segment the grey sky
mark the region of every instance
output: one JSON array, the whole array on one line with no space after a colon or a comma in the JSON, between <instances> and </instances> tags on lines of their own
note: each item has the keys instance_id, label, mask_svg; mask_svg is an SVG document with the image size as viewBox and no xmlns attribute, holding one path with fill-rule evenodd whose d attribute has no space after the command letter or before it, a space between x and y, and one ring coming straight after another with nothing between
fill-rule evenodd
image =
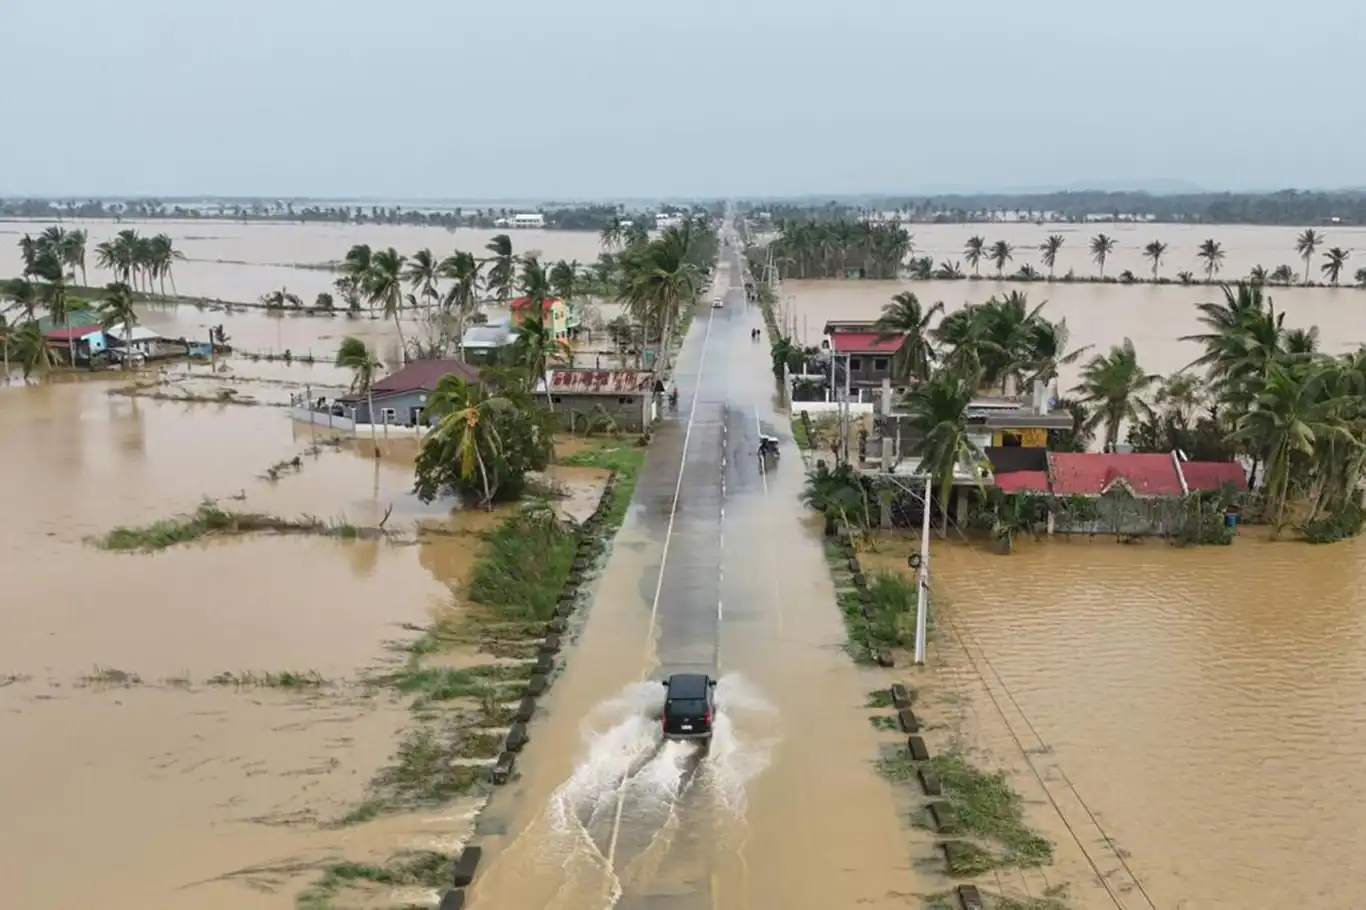
<instances>
[{"instance_id":1,"label":"grey sky","mask_svg":"<svg viewBox=\"0 0 1366 910\"><path fill-rule=\"evenodd\" d=\"M994 0L960 3L907 0L491 0L64 0L0 0L0 194L308 195L454 199L777 194L1135 184L1172 178L1218 188L1366 185L1366 119L1357 112L1366 82L1360 50L1366 19L1362 0L1150 0L1144 3Z\"/></svg>"}]
</instances>

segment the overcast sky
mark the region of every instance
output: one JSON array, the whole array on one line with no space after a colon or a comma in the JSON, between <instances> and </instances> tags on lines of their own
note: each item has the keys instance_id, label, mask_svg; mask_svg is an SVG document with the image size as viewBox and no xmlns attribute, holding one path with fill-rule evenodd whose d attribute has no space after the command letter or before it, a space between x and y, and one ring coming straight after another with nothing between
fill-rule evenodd
<instances>
[{"instance_id":1,"label":"overcast sky","mask_svg":"<svg viewBox=\"0 0 1366 910\"><path fill-rule=\"evenodd\" d=\"M892 0L396 0L0 0L0 194L252 195L463 199L706 196L1140 185L1173 179L1218 189L1366 185L1365 63L1366 1L1149 0L1145 3L995 0L962 3Z\"/></svg>"}]
</instances>

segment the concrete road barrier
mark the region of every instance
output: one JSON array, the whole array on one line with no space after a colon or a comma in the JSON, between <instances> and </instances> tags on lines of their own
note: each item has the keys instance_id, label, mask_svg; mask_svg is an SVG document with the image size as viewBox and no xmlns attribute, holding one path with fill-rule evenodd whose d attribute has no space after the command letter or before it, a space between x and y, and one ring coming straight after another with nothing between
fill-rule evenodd
<instances>
[{"instance_id":1,"label":"concrete road barrier","mask_svg":"<svg viewBox=\"0 0 1366 910\"><path fill-rule=\"evenodd\" d=\"M453 864L452 875L452 885L457 888L462 888L471 884L482 857L482 848L478 845L466 845L459 856Z\"/></svg>"},{"instance_id":2,"label":"concrete road barrier","mask_svg":"<svg viewBox=\"0 0 1366 910\"><path fill-rule=\"evenodd\" d=\"M553 671L555 664L555 660L553 654L542 653L537 658L533 668L535 674L543 674L548 675Z\"/></svg>"},{"instance_id":3,"label":"concrete road barrier","mask_svg":"<svg viewBox=\"0 0 1366 910\"><path fill-rule=\"evenodd\" d=\"M953 831L956 819L953 808L948 802L932 802L927 808L936 830L942 833L948 833Z\"/></svg>"},{"instance_id":4,"label":"concrete road barrier","mask_svg":"<svg viewBox=\"0 0 1366 910\"><path fill-rule=\"evenodd\" d=\"M528 680L526 688L526 694L533 697L538 696L545 692L548 685L548 677L544 674L535 674Z\"/></svg>"},{"instance_id":5,"label":"concrete road barrier","mask_svg":"<svg viewBox=\"0 0 1366 910\"><path fill-rule=\"evenodd\" d=\"M895 660L892 652L888 649L879 649L876 655L876 661L879 666L885 668L893 668L895 665Z\"/></svg>"},{"instance_id":6,"label":"concrete road barrier","mask_svg":"<svg viewBox=\"0 0 1366 910\"><path fill-rule=\"evenodd\" d=\"M462 910L465 904L465 890L462 888L448 890L442 898L437 910Z\"/></svg>"},{"instance_id":7,"label":"concrete road barrier","mask_svg":"<svg viewBox=\"0 0 1366 910\"><path fill-rule=\"evenodd\" d=\"M899 724L903 732L908 733L917 733L920 729L920 724L918 719L912 710L908 708L898 711L897 715Z\"/></svg>"},{"instance_id":8,"label":"concrete road barrier","mask_svg":"<svg viewBox=\"0 0 1366 910\"><path fill-rule=\"evenodd\" d=\"M909 709L915 700L915 692L902 683L895 683L890 687L889 692L893 705L896 709L900 710Z\"/></svg>"},{"instance_id":9,"label":"concrete road barrier","mask_svg":"<svg viewBox=\"0 0 1366 910\"><path fill-rule=\"evenodd\" d=\"M923 793L928 796L938 796L942 794L942 786L940 781L935 773L927 768L921 767L917 772L917 777L920 783Z\"/></svg>"},{"instance_id":10,"label":"concrete road barrier","mask_svg":"<svg viewBox=\"0 0 1366 910\"><path fill-rule=\"evenodd\" d=\"M511 726L506 737L506 750L512 752L519 752L525 745L528 741L527 724L522 722L517 722Z\"/></svg>"},{"instance_id":11,"label":"concrete road barrier","mask_svg":"<svg viewBox=\"0 0 1366 910\"><path fill-rule=\"evenodd\" d=\"M514 753L505 750L499 756L494 765L490 767L489 776L490 781L497 785L506 784L511 777L515 766L516 757Z\"/></svg>"},{"instance_id":12,"label":"concrete road barrier","mask_svg":"<svg viewBox=\"0 0 1366 910\"><path fill-rule=\"evenodd\" d=\"M541 654L553 654L559 652L561 645L561 640L559 634L552 634L546 636L539 649Z\"/></svg>"},{"instance_id":13,"label":"concrete road barrier","mask_svg":"<svg viewBox=\"0 0 1366 910\"><path fill-rule=\"evenodd\" d=\"M956 890L958 899L961 906L962 910L984 910L984 901L976 885L959 885Z\"/></svg>"},{"instance_id":14,"label":"concrete road barrier","mask_svg":"<svg viewBox=\"0 0 1366 910\"><path fill-rule=\"evenodd\" d=\"M926 745L922 737L918 735L912 735L907 738L907 746L909 757L915 761L924 761L928 760L930 756Z\"/></svg>"},{"instance_id":15,"label":"concrete road barrier","mask_svg":"<svg viewBox=\"0 0 1366 910\"><path fill-rule=\"evenodd\" d=\"M522 699L514 715L514 720L517 722L526 723L531 721L535 713L536 705L536 701L534 697L528 696Z\"/></svg>"},{"instance_id":16,"label":"concrete road barrier","mask_svg":"<svg viewBox=\"0 0 1366 910\"><path fill-rule=\"evenodd\" d=\"M561 634L567 629L567 623L565 619L556 617L550 620L546 623L545 630L546 634Z\"/></svg>"}]
</instances>

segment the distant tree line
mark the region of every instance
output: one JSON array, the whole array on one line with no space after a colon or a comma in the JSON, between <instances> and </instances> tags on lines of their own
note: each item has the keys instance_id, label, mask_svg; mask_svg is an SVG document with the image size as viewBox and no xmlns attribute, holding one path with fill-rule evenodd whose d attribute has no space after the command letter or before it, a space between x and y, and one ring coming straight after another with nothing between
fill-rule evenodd
<instances>
[{"instance_id":1,"label":"distant tree line","mask_svg":"<svg viewBox=\"0 0 1366 910\"><path fill-rule=\"evenodd\" d=\"M710 210L704 206L687 207L667 206L629 213L619 204L550 205L534 208L407 208L400 206L353 206L273 200L227 200L212 203L168 200L100 200L0 199L0 218L153 220L157 219L348 223L491 229L504 227L515 214L533 212L543 214L547 230L600 231L615 219L633 219L653 226L655 214L704 214Z\"/></svg>"},{"instance_id":2,"label":"distant tree line","mask_svg":"<svg viewBox=\"0 0 1366 910\"><path fill-rule=\"evenodd\" d=\"M998 194L868 197L860 200L756 201L742 203L741 210L770 213L775 220L799 220L817 217L859 217L872 213L896 213L903 223L967 223L1021 219L1032 221L1071 223L1108 219L1117 221L1134 219L1178 223L1285 225L1366 224L1366 188L1330 191L1286 190L1268 193L1189 193L1166 195L1141 192L1113 192L1085 191L1032 194Z\"/></svg>"}]
</instances>

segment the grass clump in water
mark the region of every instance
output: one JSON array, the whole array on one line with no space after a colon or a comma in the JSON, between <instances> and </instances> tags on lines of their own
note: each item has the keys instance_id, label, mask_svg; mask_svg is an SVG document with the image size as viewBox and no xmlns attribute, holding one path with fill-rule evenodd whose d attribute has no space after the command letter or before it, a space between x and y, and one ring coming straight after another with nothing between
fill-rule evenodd
<instances>
[{"instance_id":1,"label":"grass clump in water","mask_svg":"<svg viewBox=\"0 0 1366 910\"><path fill-rule=\"evenodd\" d=\"M88 686L129 687L142 685L142 680L138 674L110 667L97 666L89 673L80 678L81 683Z\"/></svg>"},{"instance_id":2,"label":"grass clump in water","mask_svg":"<svg viewBox=\"0 0 1366 910\"><path fill-rule=\"evenodd\" d=\"M384 813L442 805L473 790L486 779L488 771L484 765L458 764L456 759L493 756L469 756L466 752L483 746L485 733L456 729L440 732L426 725L409 730L400 742L392 764L380 770L370 784L370 796L338 821L338 825L354 824L370 820ZM468 744L473 738L475 745Z\"/></svg>"},{"instance_id":3,"label":"grass clump in water","mask_svg":"<svg viewBox=\"0 0 1366 910\"><path fill-rule=\"evenodd\" d=\"M243 688L273 688L289 690L305 690L321 688L329 683L316 671L306 671L256 672L224 672L216 675L207 680L208 685Z\"/></svg>"},{"instance_id":4,"label":"grass clump in water","mask_svg":"<svg viewBox=\"0 0 1366 910\"><path fill-rule=\"evenodd\" d=\"M542 622L550 618L573 559L578 538L561 523L549 508L529 508L518 512L486 536L487 547L483 558L476 564L468 586L470 600L487 608L495 618L538 621Z\"/></svg>"},{"instance_id":5,"label":"grass clump in water","mask_svg":"<svg viewBox=\"0 0 1366 910\"><path fill-rule=\"evenodd\" d=\"M383 887L388 888L406 886L443 888L450 873L450 857L440 853L430 852L416 852L397 855L382 865L343 861L324 865L320 878L296 897L296 906L301 910L330 910L332 898L342 891L350 888Z\"/></svg>"},{"instance_id":6,"label":"grass clump in water","mask_svg":"<svg viewBox=\"0 0 1366 910\"><path fill-rule=\"evenodd\" d=\"M1045 866L1053 860L1052 844L1025 824L1022 798L1013 790L1004 772L988 773L971 765L961 755L950 753L934 756L924 763L913 762L903 754L883 759L878 765L882 774L895 782L911 783L922 764L935 773L941 783L945 797L954 808L956 832L972 840L960 842L959 868L951 870L955 875L971 875L997 868L1016 866L1027 868Z\"/></svg>"},{"instance_id":7,"label":"grass clump in water","mask_svg":"<svg viewBox=\"0 0 1366 910\"><path fill-rule=\"evenodd\" d=\"M193 513L159 521L143 526L121 526L92 541L97 546L105 550L152 552L211 536L236 535L265 532L325 535L343 539L353 539L362 536L364 529L346 522L326 522L311 515L290 519L263 513L245 512L223 509L215 501L205 499Z\"/></svg>"},{"instance_id":8,"label":"grass clump in water","mask_svg":"<svg viewBox=\"0 0 1366 910\"><path fill-rule=\"evenodd\" d=\"M913 643L917 594L915 583L895 573L877 571L868 577L866 592L845 592L838 595L838 600L845 623L850 654L858 663L872 663L879 649L905 647ZM836 570L843 567L844 557L832 546L827 545L827 559Z\"/></svg>"},{"instance_id":9,"label":"grass clump in water","mask_svg":"<svg viewBox=\"0 0 1366 910\"><path fill-rule=\"evenodd\" d=\"M457 669L446 667L424 667L411 660L407 665L392 674L380 678L379 682L392 687L403 693L419 695L419 702L425 703L467 698L498 698L510 684L522 683L532 675L533 666L529 664L491 665Z\"/></svg>"}]
</instances>

